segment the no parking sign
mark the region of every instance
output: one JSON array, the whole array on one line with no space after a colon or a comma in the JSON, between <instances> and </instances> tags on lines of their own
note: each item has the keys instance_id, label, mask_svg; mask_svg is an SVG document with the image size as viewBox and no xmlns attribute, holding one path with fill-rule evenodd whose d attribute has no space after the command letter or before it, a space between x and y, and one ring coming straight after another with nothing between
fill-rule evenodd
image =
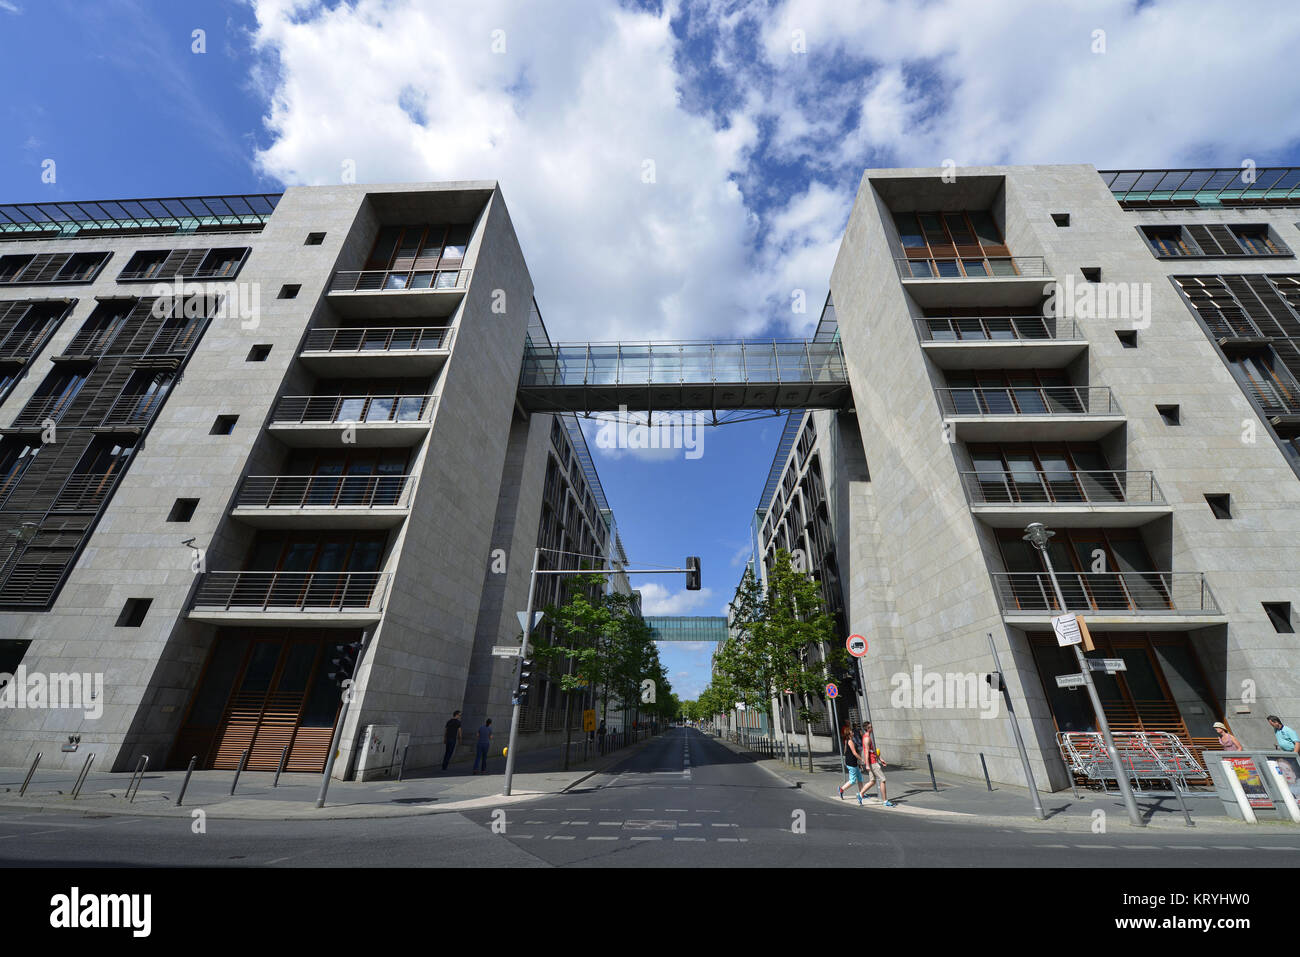
<instances>
[{"instance_id":1,"label":"no parking sign","mask_svg":"<svg viewBox=\"0 0 1300 957\"><path fill-rule=\"evenodd\" d=\"M827 697L833 699L838 695L838 687L833 683L829 683L825 689Z\"/></svg>"}]
</instances>

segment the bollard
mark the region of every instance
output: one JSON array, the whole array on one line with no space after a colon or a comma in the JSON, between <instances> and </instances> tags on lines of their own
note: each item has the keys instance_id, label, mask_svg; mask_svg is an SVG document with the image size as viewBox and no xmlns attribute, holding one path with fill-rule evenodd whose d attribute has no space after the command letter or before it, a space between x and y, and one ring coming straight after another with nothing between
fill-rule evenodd
<instances>
[{"instance_id":1,"label":"bollard","mask_svg":"<svg viewBox=\"0 0 1300 957\"><path fill-rule=\"evenodd\" d=\"M230 789L230 795L234 795L239 778L246 765L247 760L251 749L246 749L243 753Z\"/></svg>"},{"instance_id":2,"label":"bollard","mask_svg":"<svg viewBox=\"0 0 1300 957\"><path fill-rule=\"evenodd\" d=\"M73 800L77 799L87 777L95 755L92 753L87 755L87 760L86 760L75 784L71 796Z\"/></svg>"},{"instance_id":3,"label":"bollard","mask_svg":"<svg viewBox=\"0 0 1300 957\"><path fill-rule=\"evenodd\" d=\"M981 751L980 757L988 791L993 791L984 755Z\"/></svg>"},{"instance_id":4,"label":"bollard","mask_svg":"<svg viewBox=\"0 0 1300 957\"><path fill-rule=\"evenodd\" d=\"M176 803L177 808L181 806L193 771L196 765L197 759L196 755L191 758L181 790Z\"/></svg>"},{"instance_id":5,"label":"bollard","mask_svg":"<svg viewBox=\"0 0 1300 957\"><path fill-rule=\"evenodd\" d=\"M28 773L25 778L20 790L20 796L23 796L39 764L42 757L42 753L38 752Z\"/></svg>"},{"instance_id":6,"label":"bollard","mask_svg":"<svg viewBox=\"0 0 1300 957\"><path fill-rule=\"evenodd\" d=\"M128 786L129 803L133 803L143 779L144 774L147 770L149 759L149 755L143 755L137 763L137 767Z\"/></svg>"},{"instance_id":7,"label":"bollard","mask_svg":"<svg viewBox=\"0 0 1300 957\"><path fill-rule=\"evenodd\" d=\"M273 788L278 787L278 781L286 765L289 752L289 747L287 746L282 750L282 755L273 783Z\"/></svg>"},{"instance_id":8,"label":"bollard","mask_svg":"<svg viewBox=\"0 0 1300 957\"><path fill-rule=\"evenodd\" d=\"M929 766L929 770L932 783L932 790L938 791L931 754L927 753L927 761Z\"/></svg>"},{"instance_id":9,"label":"bollard","mask_svg":"<svg viewBox=\"0 0 1300 957\"><path fill-rule=\"evenodd\" d=\"M409 749L409 746L404 746L397 779L398 783L403 780L404 769Z\"/></svg>"}]
</instances>

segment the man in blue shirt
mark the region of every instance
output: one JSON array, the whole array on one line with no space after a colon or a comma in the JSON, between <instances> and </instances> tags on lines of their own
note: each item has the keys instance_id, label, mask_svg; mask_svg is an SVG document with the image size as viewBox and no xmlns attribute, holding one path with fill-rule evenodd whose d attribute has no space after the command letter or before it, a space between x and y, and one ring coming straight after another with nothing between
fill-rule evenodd
<instances>
[{"instance_id":1,"label":"man in blue shirt","mask_svg":"<svg viewBox=\"0 0 1300 957\"><path fill-rule=\"evenodd\" d=\"M473 769L474 774L487 773L487 764L489 749L492 738L492 732L491 727L492 721L489 717L478 730L475 757ZM480 761L482 768L480 772Z\"/></svg>"},{"instance_id":2,"label":"man in blue shirt","mask_svg":"<svg viewBox=\"0 0 1300 957\"><path fill-rule=\"evenodd\" d=\"M1281 750L1300 754L1300 738L1294 730L1284 725L1277 716L1270 715L1266 718L1274 730L1277 747Z\"/></svg>"}]
</instances>

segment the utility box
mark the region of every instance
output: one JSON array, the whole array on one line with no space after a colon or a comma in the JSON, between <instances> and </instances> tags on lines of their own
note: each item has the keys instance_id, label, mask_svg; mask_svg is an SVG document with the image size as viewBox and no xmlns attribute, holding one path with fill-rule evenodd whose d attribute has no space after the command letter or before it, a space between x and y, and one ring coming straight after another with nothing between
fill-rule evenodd
<instances>
[{"instance_id":1,"label":"utility box","mask_svg":"<svg viewBox=\"0 0 1300 957\"><path fill-rule=\"evenodd\" d=\"M371 725L365 727L360 741L356 766L356 780L363 781L387 778L395 775L394 756L398 734L397 725Z\"/></svg>"}]
</instances>

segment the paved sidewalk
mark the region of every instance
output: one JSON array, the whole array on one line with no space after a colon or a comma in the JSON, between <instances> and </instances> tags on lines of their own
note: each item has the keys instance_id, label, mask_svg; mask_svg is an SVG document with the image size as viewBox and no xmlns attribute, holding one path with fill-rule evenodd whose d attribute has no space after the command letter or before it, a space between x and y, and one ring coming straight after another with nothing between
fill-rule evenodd
<instances>
[{"instance_id":1,"label":"paved sidewalk","mask_svg":"<svg viewBox=\"0 0 1300 957\"><path fill-rule=\"evenodd\" d=\"M1082 789L1078 798L1069 790L1051 793L1039 790L1046 820L1037 819L1028 789L994 782L991 792L983 780L936 772L938 791L933 790L928 768L891 763L886 768L888 798L898 806L883 808L877 787L868 792L863 812L925 816L945 822L1072 832L1093 832L1096 820L1104 820L1107 830L1131 827L1122 798ZM1253 825L1228 817L1214 791L1185 798L1195 827L1188 828L1179 801L1173 796L1137 796L1138 808L1152 830L1288 834L1300 839L1300 825L1284 822L1263 822ZM751 752L734 743L714 737L730 749L746 755L784 781L834 803L841 803L836 788L847 780L839 756L819 751L814 757L815 773L808 772L806 756L802 768ZM855 788L845 788L842 804L856 808ZM1104 811L1104 818L1093 817L1097 810Z\"/></svg>"},{"instance_id":2,"label":"paved sidewalk","mask_svg":"<svg viewBox=\"0 0 1300 957\"><path fill-rule=\"evenodd\" d=\"M79 772L38 769L24 796L18 794L28 768L0 768L0 809L15 808L77 812L89 815L188 816L196 808L215 818L276 820L398 817L463 811L484 806L503 806L573 789L591 776L624 759L656 738L649 737L602 756L591 755L584 763L580 739L570 749L570 770L562 771L563 746L518 754L510 797L503 796L505 758L492 757L489 775L471 775L471 761L455 761L445 773L438 767L405 771L403 780L331 781L325 807L315 808L321 780L320 774L284 773L273 789L274 772L246 771L240 776L235 795L229 794L235 771L194 771L180 808L176 804L185 776L185 771L148 771L132 803L125 798L132 774L91 772L75 802L70 795Z\"/></svg>"}]
</instances>

